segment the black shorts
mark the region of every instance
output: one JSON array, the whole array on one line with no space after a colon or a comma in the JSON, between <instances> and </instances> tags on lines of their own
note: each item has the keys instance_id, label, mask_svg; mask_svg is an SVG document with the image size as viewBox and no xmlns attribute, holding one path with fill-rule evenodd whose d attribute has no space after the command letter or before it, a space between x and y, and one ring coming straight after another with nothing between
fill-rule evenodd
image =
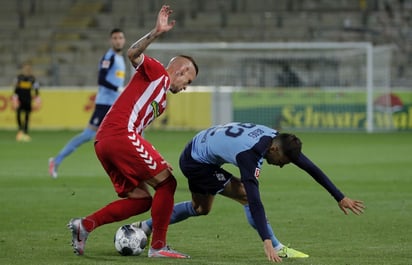
<instances>
[{"instance_id":1,"label":"black shorts","mask_svg":"<svg viewBox=\"0 0 412 265\"><path fill-rule=\"evenodd\" d=\"M20 106L19 104L18 111L20 111L31 112L32 110L32 106L31 101L20 101Z\"/></svg>"},{"instance_id":2,"label":"black shorts","mask_svg":"<svg viewBox=\"0 0 412 265\"><path fill-rule=\"evenodd\" d=\"M234 176L229 172L228 172L219 166L210 164L201 163L193 159L191 155L192 143L190 142L185 148L181 154L179 162L180 168L184 175L188 180L189 188L191 192L203 194L210 194L215 195L223 190L225 186L230 180Z\"/></svg>"},{"instance_id":3,"label":"black shorts","mask_svg":"<svg viewBox=\"0 0 412 265\"><path fill-rule=\"evenodd\" d=\"M96 104L93 114L89 121L89 124L94 126L99 127L103 119L109 110L111 106L112 105L104 105Z\"/></svg>"}]
</instances>

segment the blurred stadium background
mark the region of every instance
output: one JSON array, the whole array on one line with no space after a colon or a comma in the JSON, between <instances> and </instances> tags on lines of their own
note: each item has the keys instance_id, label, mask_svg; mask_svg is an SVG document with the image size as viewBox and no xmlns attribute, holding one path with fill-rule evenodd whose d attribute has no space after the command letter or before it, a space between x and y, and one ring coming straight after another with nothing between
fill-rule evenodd
<instances>
[{"instance_id":1,"label":"blurred stadium background","mask_svg":"<svg viewBox=\"0 0 412 265\"><path fill-rule=\"evenodd\" d=\"M202 91L213 90L211 95L177 100L171 106L192 105L180 111L180 118L167 115L158 123L181 128L198 128L234 119L245 119L284 128L320 130L412 130L411 90L412 74L412 1L394 0L243 0L171 0L166 2L172 6L177 24L175 28L163 36L147 52L166 63L172 47L174 53L188 53L198 58L201 69L199 77L195 84ZM0 12L0 71L0 88L11 91L10 85L21 63L30 59L43 90L88 91L96 87L97 61L108 48L108 32L115 26L125 30L128 45L153 28L158 9L165 1L155 0L3 0ZM367 96L368 82L367 53L352 52L352 58L338 49L309 51L288 49L287 43L361 43L374 46L372 77L374 93ZM54 117L34 118L33 128L81 128L88 120L92 93L80 94L84 118L78 118L82 123L57 124L67 113L60 114L55 123L47 124ZM282 43L287 45L280 48L268 49L263 53L253 47L262 43ZM292 69L298 77L283 80L279 76L284 67ZM200 105L209 109L205 118L198 121L204 109L192 115L186 114ZM0 128L14 128L13 118L2 118ZM203 45L217 42L220 48L212 47L200 51L189 45ZM230 86L230 95L212 93L222 86ZM235 48L218 52L223 44L229 49L236 43L241 43L243 48ZM56 113L53 109L48 109L45 101L43 112ZM50 97L49 102L58 100L60 93ZM8 110L3 94L2 111ZM347 114L347 109L355 109L355 114ZM374 114L377 110L384 114L371 116L367 112ZM300 105L292 110L285 105ZM259 110L251 109L250 105L260 106ZM325 112L319 105L329 105ZM248 116L241 115L252 112L256 113ZM316 121L311 121L314 112ZM241 94L231 93L241 90ZM337 111L341 117L334 116ZM374 104L380 100L380 106Z\"/></svg>"}]
</instances>

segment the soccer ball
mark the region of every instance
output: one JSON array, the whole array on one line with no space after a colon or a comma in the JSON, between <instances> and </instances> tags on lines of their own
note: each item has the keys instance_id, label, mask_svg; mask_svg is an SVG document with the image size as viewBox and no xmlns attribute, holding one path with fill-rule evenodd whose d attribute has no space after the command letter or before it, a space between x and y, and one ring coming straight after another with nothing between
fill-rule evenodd
<instances>
[{"instance_id":1,"label":"soccer ball","mask_svg":"<svg viewBox=\"0 0 412 265\"><path fill-rule=\"evenodd\" d=\"M122 225L116 232L114 239L114 244L116 249L121 255L125 256L136 255L134 256L140 255L143 251L147 244L147 237L143 230L132 225Z\"/></svg>"}]
</instances>

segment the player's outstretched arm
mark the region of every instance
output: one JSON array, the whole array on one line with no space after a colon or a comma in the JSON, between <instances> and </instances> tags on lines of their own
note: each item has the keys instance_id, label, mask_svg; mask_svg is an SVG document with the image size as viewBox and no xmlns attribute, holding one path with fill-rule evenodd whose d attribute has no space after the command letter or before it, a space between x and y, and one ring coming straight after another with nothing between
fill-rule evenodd
<instances>
[{"instance_id":1,"label":"player's outstretched arm","mask_svg":"<svg viewBox=\"0 0 412 265\"><path fill-rule=\"evenodd\" d=\"M347 215L348 213L347 209L351 210L354 214L359 215L363 213L365 208L365 207L362 201L357 200L353 200L347 197L344 197L338 204L341 210Z\"/></svg>"},{"instance_id":2,"label":"player's outstretched arm","mask_svg":"<svg viewBox=\"0 0 412 265\"><path fill-rule=\"evenodd\" d=\"M148 33L140 39L131 45L131 46L128 50L127 54L129 59L134 66L139 65L142 59L142 54L145 49L159 36L163 33L168 31L172 29L176 23L175 20L169 21L169 17L174 11L167 5L163 5L158 14L158 15L155 27Z\"/></svg>"}]
</instances>

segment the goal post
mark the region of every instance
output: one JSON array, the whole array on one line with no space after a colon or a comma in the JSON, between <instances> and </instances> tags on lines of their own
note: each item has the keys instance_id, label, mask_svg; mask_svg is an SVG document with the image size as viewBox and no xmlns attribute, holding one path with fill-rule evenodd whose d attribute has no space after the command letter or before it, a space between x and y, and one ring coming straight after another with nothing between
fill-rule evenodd
<instances>
[{"instance_id":1,"label":"goal post","mask_svg":"<svg viewBox=\"0 0 412 265\"><path fill-rule=\"evenodd\" d=\"M212 101L211 111L225 109L222 118L216 112L212 123L219 123L232 120L261 123L269 126L295 130L328 131L365 131L370 132L386 130L393 130L392 118L389 97L391 91L390 82L392 46L374 47L370 42L275 42L253 43L235 42L237 43L153 43L145 52L166 64L170 58L179 54L186 54L194 57L200 68L199 75L194 84L194 86L209 87L214 99L220 99L220 93L224 93L221 99ZM228 106L232 106L232 113L228 115ZM226 96L229 90L232 97ZM378 101L382 108L377 108Z\"/></svg>"}]
</instances>

